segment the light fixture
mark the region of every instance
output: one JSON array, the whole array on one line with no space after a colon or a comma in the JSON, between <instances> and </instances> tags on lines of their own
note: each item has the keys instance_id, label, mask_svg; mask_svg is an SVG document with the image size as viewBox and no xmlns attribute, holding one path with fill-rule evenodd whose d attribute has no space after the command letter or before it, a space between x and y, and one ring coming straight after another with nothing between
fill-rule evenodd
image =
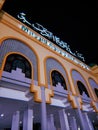
<instances>
[{"instance_id":1,"label":"light fixture","mask_svg":"<svg viewBox=\"0 0 98 130\"><path fill-rule=\"evenodd\" d=\"M0 116L3 117L4 117L4 113L3 112Z\"/></svg>"}]
</instances>

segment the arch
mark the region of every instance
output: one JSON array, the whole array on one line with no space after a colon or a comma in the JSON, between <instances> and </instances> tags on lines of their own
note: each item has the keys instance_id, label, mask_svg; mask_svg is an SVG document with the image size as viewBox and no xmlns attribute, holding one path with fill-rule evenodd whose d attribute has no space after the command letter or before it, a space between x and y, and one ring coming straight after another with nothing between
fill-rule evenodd
<instances>
[{"instance_id":1,"label":"arch","mask_svg":"<svg viewBox=\"0 0 98 130\"><path fill-rule=\"evenodd\" d=\"M22 41L21 43L21 41L17 39L9 38L10 39L5 39L2 43L0 47L0 67L2 67L3 61L4 58L7 54L12 52L13 53L20 53L26 57L27 59L28 57L28 59L31 63L33 67L33 71L34 69L33 73L34 75L33 76L34 80L38 81L38 58L36 54L34 53L36 52L31 49L33 48L29 48L31 47Z\"/></svg>"},{"instance_id":2,"label":"arch","mask_svg":"<svg viewBox=\"0 0 98 130\"><path fill-rule=\"evenodd\" d=\"M25 77L29 78L33 77L30 75L32 75L32 71L31 66L27 59L24 57L22 55L13 53L14 54L11 54L7 56L4 68L4 71L11 72L13 70L17 70L15 69L19 68L23 71L21 72L25 74Z\"/></svg>"},{"instance_id":3,"label":"arch","mask_svg":"<svg viewBox=\"0 0 98 130\"><path fill-rule=\"evenodd\" d=\"M96 88L94 88L95 93L98 99L98 89Z\"/></svg>"},{"instance_id":4,"label":"arch","mask_svg":"<svg viewBox=\"0 0 98 130\"><path fill-rule=\"evenodd\" d=\"M81 74L81 73L74 69L72 70L72 78L73 78L73 83L74 83L74 86L78 86L78 87L76 87L76 91L81 95L82 95L82 97L88 96L87 97L90 97L90 92L89 92L89 88L88 88L87 84L84 78ZM83 87L83 88L82 87ZM78 88L78 89L77 89Z\"/></svg>"},{"instance_id":5,"label":"arch","mask_svg":"<svg viewBox=\"0 0 98 130\"><path fill-rule=\"evenodd\" d=\"M52 83L51 74L52 70L58 70L56 71L60 72L61 76L62 74L65 80L66 78L66 84L67 90L70 90L69 82L68 79L67 72L66 72L64 67L63 66L60 61L57 61L59 60L54 58L54 57L49 57L45 58L46 63L45 61L46 75L46 83L48 86L53 84Z\"/></svg>"},{"instance_id":6,"label":"arch","mask_svg":"<svg viewBox=\"0 0 98 130\"><path fill-rule=\"evenodd\" d=\"M93 78L89 78L88 80L91 87L93 91L97 98L98 98L98 84L97 83Z\"/></svg>"},{"instance_id":7,"label":"arch","mask_svg":"<svg viewBox=\"0 0 98 130\"><path fill-rule=\"evenodd\" d=\"M96 88L98 88L98 84L93 78L89 78L88 80L90 85L93 89Z\"/></svg>"},{"instance_id":8,"label":"arch","mask_svg":"<svg viewBox=\"0 0 98 130\"><path fill-rule=\"evenodd\" d=\"M56 70L53 70L51 73L52 85L55 86L59 83L61 84L61 87L62 85L64 89L67 90L66 83L64 78L62 74Z\"/></svg>"},{"instance_id":9,"label":"arch","mask_svg":"<svg viewBox=\"0 0 98 130\"><path fill-rule=\"evenodd\" d=\"M89 96L88 92L85 86L81 81L77 81L77 85L81 96L82 95L83 97L83 94L86 94L88 98Z\"/></svg>"}]
</instances>

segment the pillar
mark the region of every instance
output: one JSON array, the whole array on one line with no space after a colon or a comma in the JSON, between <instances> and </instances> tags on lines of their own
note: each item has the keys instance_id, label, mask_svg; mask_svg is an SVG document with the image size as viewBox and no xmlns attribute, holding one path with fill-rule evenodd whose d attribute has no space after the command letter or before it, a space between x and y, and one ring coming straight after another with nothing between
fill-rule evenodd
<instances>
[{"instance_id":1,"label":"pillar","mask_svg":"<svg viewBox=\"0 0 98 130\"><path fill-rule=\"evenodd\" d=\"M63 109L59 111L60 122L61 126L61 130L70 130L68 120L67 114L66 114L64 109Z\"/></svg>"},{"instance_id":2,"label":"pillar","mask_svg":"<svg viewBox=\"0 0 98 130\"><path fill-rule=\"evenodd\" d=\"M83 116L85 120L85 122L89 130L94 130L94 128L91 121L90 120L86 112L82 114L84 115Z\"/></svg>"},{"instance_id":3,"label":"pillar","mask_svg":"<svg viewBox=\"0 0 98 130\"><path fill-rule=\"evenodd\" d=\"M96 114L96 117L98 121L98 114Z\"/></svg>"},{"instance_id":4,"label":"pillar","mask_svg":"<svg viewBox=\"0 0 98 130\"><path fill-rule=\"evenodd\" d=\"M48 130L56 130L54 123L54 119L53 114L50 114L48 117Z\"/></svg>"},{"instance_id":5,"label":"pillar","mask_svg":"<svg viewBox=\"0 0 98 130\"><path fill-rule=\"evenodd\" d=\"M19 122L20 118L19 120L20 116L20 112L18 111L16 111L13 115L12 119L12 123L11 130L19 130Z\"/></svg>"},{"instance_id":6,"label":"pillar","mask_svg":"<svg viewBox=\"0 0 98 130\"><path fill-rule=\"evenodd\" d=\"M78 129L77 124L75 117L69 116L68 118L69 120L70 130L77 130Z\"/></svg>"},{"instance_id":7,"label":"pillar","mask_svg":"<svg viewBox=\"0 0 98 130\"><path fill-rule=\"evenodd\" d=\"M76 116L78 123L79 121L80 127L82 130L87 130L88 129L84 119L81 111L78 107L77 109L75 109Z\"/></svg>"},{"instance_id":8,"label":"pillar","mask_svg":"<svg viewBox=\"0 0 98 130\"><path fill-rule=\"evenodd\" d=\"M24 110L23 123L23 130L33 130L33 110L29 108L25 111Z\"/></svg>"},{"instance_id":9,"label":"pillar","mask_svg":"<svg viewBox=\"0 0 98 130\"><path fill-rule=\"evenodd\" d=\"M42 100L41 105L41 130L47 130L48 129L47 126L48 128L47 123L47 117L46 106L45 93L45 87L41 87L41 96Z\"/></svg>"}]
</instances>

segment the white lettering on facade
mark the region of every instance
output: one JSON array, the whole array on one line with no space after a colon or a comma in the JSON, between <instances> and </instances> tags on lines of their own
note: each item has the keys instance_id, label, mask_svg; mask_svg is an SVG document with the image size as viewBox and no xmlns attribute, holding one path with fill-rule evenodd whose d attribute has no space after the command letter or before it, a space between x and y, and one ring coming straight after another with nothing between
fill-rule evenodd
<instances>
[{"instance_id":1,"label":"white lettering on facade","mask_svg":"<svg viewBox=\"0 0 98 130\"><path fill-rule=\"evenodd\" d=\"M49 47L53 50L60 54L64 57L66 57L71 60L77 64L78 64L82 67L88 70L90 70L90 68L86 65L80 61L78 60L74 57L66 52L61 50L61 49L57 47L51 42L50 42L44 38L43 38L38 35L37 35L33 32L29 30L26 26L22 25L21 26L19 25L20 28L29 35L33 37L34 38L35 38L39 41L43 43Z\"/></svg>"},{"instance_id":2,"label":"white lettering on facade","mask_svg":"<svg viewBox=\"0 0 98 130\"><path fill-rule=\"evenodd\" d=\"M81 59L82 61L86 61L85 60L82 54L77 51L73 52L71 51L70 46L71 45L69 45L65 42L60 40L60 38L56 36L54 36L52 32L49 31L40 24L38 23L33 24L35 23L32 24L27 20L25 16L27 15L25 13L21 13L16 16L21 20L22 20L22 22L26 23L31 26L34 30L38 31L41 35L46 37L50 40L51 40L61 47L62 48L64 49L71 54L76 57ZM23 31L27 31L29 30L25 30ZM27 32L30 33L32 32Z\"/></svg>"}]
</instances>

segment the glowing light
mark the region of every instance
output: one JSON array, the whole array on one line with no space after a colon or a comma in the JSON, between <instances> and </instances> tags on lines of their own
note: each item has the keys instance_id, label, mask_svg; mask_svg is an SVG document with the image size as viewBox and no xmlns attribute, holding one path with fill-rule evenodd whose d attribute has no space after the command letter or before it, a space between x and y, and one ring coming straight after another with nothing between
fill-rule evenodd
<instances>
[{"instance_id":1,"label":"glowing light","mask_svg":"<svg viewBox=\"0 0 98 130\"><path fill-rule=\"evenodd\" d=\"M26 18L26 14L22 12L23 13L18 14L17 17L21 20L22 20L23 23L27 23L29 25L35 30L41 34L41 35L46 37L50 40L51 40L61 47L61 48L66 50L68 52L74 56L79 58L83 61L85 61L84 56L83 58L83 54L79 53L78 51L72 52L71 47L70 49L70 45L69 45L65 42L63 41L58 37L54 35L53 34L53 33L49 31L44 27L40 24L38 23L30 23ZM30 30L27 31L29 35L34 35L34 33L29 31ZM38 36L37 38L39 38Z\"/></svg>"},{"instance_id":2,"label":"glowing light","mask_svg":"<svg viewBox=\"0 0 98 130\"><path fill-rule=\"evenodd\" d=\"M38 40L42 43L46 45L53 50L62 55L62 56L67 58L71 60L82 67L83 68L88 69L86 70L90 70L90 68L85 64L71 55L68 53L64 51L55 45L51 42L50 42L44 38L43 38L40 36L36 34L30 30L28 30L30 29L23 25L19 26L21 25L17 26L20 27L21 31L22 30L29 35L34 38Z\"/></svg>"},{"instance_id":3,"label":"glowing light","mask_svg":"<svg viewBox=\"0 0 98 130\"><path fill-rule=\"evenodd\" d=\"M3 117L4 117L4 113L3 112L0 116Z\"/></svg>"}]
</instances>

